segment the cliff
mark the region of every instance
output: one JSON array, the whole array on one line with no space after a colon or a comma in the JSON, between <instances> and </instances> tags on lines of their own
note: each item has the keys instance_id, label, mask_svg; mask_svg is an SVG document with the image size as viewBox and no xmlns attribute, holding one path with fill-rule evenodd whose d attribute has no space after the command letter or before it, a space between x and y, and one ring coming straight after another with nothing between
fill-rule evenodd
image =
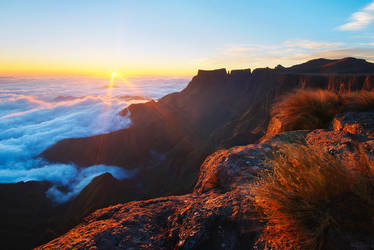
<instances>
[{"instance_id":1,"label":"cliff","mask_svg":"<svg viewBox=\"0 0 374 250\"><path fill-rule=\"evenodd\" d=\"M123 110L122 114L130 113L132 124L130 128L107 134L92 137L62 140L41 154L44 158L52 162L73 162L81 166L103 164L121 166L128 169L138 169L138 174L135 178L141 187L139 198L150 198L170 194L181 194L191 191L199 173L199 166L207 155L217 150L256 142L265 134L270 117L270 106L281 96L296 89L319 88L342 92L364 89L371 90L374 86L374 64L359 59L346 58L338 60L317 59L288 68L278 67L274 69L236 70L229 73L224 69L209 71L200 70L183 91L165 96L157 101L152 101L142 104L134 104Z\"/></svg>"},{"instance_id":2,"label":"cliff","mask_svg":"<svg viewBox=\"0 0 374 250\"><path fill-rule=\"evenodd\" d=\"M370 112L340 114L334 118L330 130L296 131L281 133L262 143L236 147L218 151L206 158L200 169L200 175L192 193L180 196L173 196L144 201L129 202L98 210L86 218L83 222L66 234L40 247L40 249L52 249L89 248L96 247L100 249L124 248L181 249L248 249L254 246L263 229L263 224L256 219L253 196L249 187L256 178L257 174L266 166L265 161L281 147L294 143L301 145L313 145L345 162L349 162L363 154L372 159L374 148L374 113ZM363 237L359 242L355 241L353 245L344 246L350 248L358 245L369 248L374 246Z\"/></svg>"}]
</instances>

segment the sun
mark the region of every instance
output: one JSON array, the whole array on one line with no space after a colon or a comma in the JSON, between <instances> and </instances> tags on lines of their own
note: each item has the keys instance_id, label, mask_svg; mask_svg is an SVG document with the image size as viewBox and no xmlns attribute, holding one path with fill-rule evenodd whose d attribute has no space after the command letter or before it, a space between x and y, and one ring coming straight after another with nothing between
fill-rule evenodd
<instances>
[{"instance_id":1,"label":"sun","mask_svg":"<svg viewBox=\"0 0 374 250\"><path fill-rule=\"evenodd\" d=\"M112 72L111 78L108 88L113 88L114 78L116 78L118 75L118 73L114 72Z\"/></svg>"}]
</instances>

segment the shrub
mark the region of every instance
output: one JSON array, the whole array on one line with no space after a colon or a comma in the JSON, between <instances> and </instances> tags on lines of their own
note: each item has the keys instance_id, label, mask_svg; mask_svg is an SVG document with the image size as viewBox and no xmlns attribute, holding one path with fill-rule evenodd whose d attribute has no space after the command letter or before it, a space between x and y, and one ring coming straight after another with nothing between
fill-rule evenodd
<instances>
[{"instance_id":1,"label":"shrub","mask_svg":"<svg viewBox=\"0 0 374 250\"><path fill-rule=\"evenodd\" d=\"M369 111L374 109L374 92L366 91L362 90L364 91L358 91L349 93L342 96L342 102L343 110L344 112L349 111Z\"/></svg>"},{"instance_id":2,"label":"shrub","mask_svg":"<svg viewBox=\"0 0 374 250\"><path fill-rule=\"evenodd\" d=\"M282 125L279 132L297 130L311 130L321 128L327 128L336 114L349 111L366 111L374 109L374 92L364 91L360 91L352 92L340 95L334 92L326 90L298 90L296 92L286 95L278 102L274 104L271 113L272 116L277 118Z\"/></svg>"},{"instance_id":3,"label":"shrub","mask_svg":"<svg viewBox=\"0 0 374 250\"><path fill-rule=\"evenodd\" d=\"M357 163L357 167L363 170L354 173L346 169L343 164L331 155L316 148L299 145L285 146L269 161L269 169L261 173L258 181L252 184L251 189L260 218L264 221L264 229L258 243L266 248L277 249L352 249L356 242L362 242L369 239L373 239L374 191L372 167L364 154Z\"/></svg>"}]
</instances>

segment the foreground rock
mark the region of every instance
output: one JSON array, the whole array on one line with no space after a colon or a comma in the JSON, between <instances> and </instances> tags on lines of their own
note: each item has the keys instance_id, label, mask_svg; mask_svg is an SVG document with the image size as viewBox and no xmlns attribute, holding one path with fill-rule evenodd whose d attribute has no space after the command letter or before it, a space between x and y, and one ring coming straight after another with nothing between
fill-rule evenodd
<instances>
[{"instance_id":1,"label":"foreground rock","mask_svg":"<svg viewBox=\"0 0 374 250\"><path fill-rule=\"evenodd\" d=\"M374 127L371 121L374 113L367 112L363 113L350 113L338 115L332 124L348 124L353 125L353 121L359 129L344 131L344 125L334 125L331 130L297 131L281 133L262 143L235 147L225 150L220 150L206 158L201 167L200 176L192 193L180 196L173 196L145 201L130 202L98 210L89 216L79 225L66 234L40 247L40 249L53 249L88 248L111 249L117 248L132 249L146 248L155 249L192 249L196 248L225 249L247 249L253 247L261 231L261 223L257 222L252 200L248 186L255 178L259 170L263 169L265 159L283 145L289 143L311 144L320 147L344 161L348 161L353 157L359 157L363 154L370 156L373 150L374 140L370 135Z\"/></svg>"}]
</instances>

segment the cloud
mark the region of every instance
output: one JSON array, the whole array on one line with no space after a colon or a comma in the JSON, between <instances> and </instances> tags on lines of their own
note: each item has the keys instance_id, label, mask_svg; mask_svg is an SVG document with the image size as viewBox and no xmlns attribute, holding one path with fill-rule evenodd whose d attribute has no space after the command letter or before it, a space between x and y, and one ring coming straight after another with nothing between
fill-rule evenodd
<instances>
[{"instance_id":1,"label":"cloud","mask_svg":"<svg viewBox=\"0 0 374 250\"><path fill-rule=\"evenodd\" d=\"M367 46L374 46L374 42L370 42L372 43L360 43L360 45Z\"/></svg>"},{"instance_id":2,"label":"cloud","mask_svg":"<svg viewBox=\"0 0 374 250\"><path fill-rule=\"evenodd\" d=\"M362 46L371 46L369 47L374 46L374 37L370 37L372 41L373 42L358 43Z\"/></svg>"},{"instance_id":3,"label":"cloud","mask_svg":"<svg viewBox=\"0 0 374 250\"><path fill-rule=\"evenodd\" d=\"M334 59L348 57L353 57L362 58L372 62L374 62L374 48L346 48L342 49L334 50L330 50L319 52L309 54L309 58L318 58L322 57L325 58Z\"/></svg>"},{"instance_id":4,"label":"cloud","mask_svg":"<svg viewBox=\"0 0 374 250\"><path fill-rule=\"evenodd\" d=\"M44 80L35 79L0 78L0 183L10 183L24 181L47 181L52 183L53 187L47 192L47 196L56 202L65 202L78 194L93 178L106 172L111 173L115 178L120 179L131 177L133 173L114 166L97 165L82 169L72 164L51 164L38 157L40 153L60 140L67 138L84 137L105 133L128 127L131 123L130 118L117 115L121 109L132 103L142 101L131 98L124 99L120 97L124 95L131 96L140 92L143 96L157 98L163 96L165 92L169 93L183 88L186 84L187 80L149 79L145 81L136 80L131 89L127 86L109 91L101 88L105 83L88 84L74 79L48 79ZM62 186L68 191L63 192L58 188Z\"/></svg>"},{"instance_id":5,"label":"cloud","mask_svg":"<svg viewBox=\"0 0 374 250\"><path fill-rule=\"evenodd\" d=\"M312 54L319 52L342 49L344 43L340 42L313 41L302 39L290 39L278 44L249 44L229 45L219 50L215 57L203 58L194 62L201 68L208 68L227 67L232 69L235 68L247 68L250 66L251 68L264 67L268 66L271 67L281 64L285 66L289 66L312 58Z\"/></svg>"},{"instance_id":6,"label":"cloud","mask_svg":"<svg viewBox=\"0 0 374 250\"><path fill-rule=\"evenodd\" d=\"M316 50L317 49L327 49L336 48L341 46L345 43L337 42L319 42L307 40L288 40L283 43L286 47L296 47L300 48Z\"/></svg>"},{"instance_id":7,"label":"cloud","mask_svg":"<svg viewBox=\"0 0 374 250\"><path fill-rule=\"evenodd\" d=\"M237 69L250 68L252 69L266 67L274 67L280 64L284 66L290 66L304 62L313 59L320 58L337 59L347 57L355 57L365 59L374 63L374 43L359 43L348 47L348 44L336 41L314 41L302 39L290 39L288 40L279 42L278 44L229 44L221 48L218 48L214 56L198 58L192 63L201 69L214 69L218 68ZM374 38L367 35L363 38Z\"/></svg>"},{"instance_id":8,"label":"cloud","mask_svg":"<svg viewBox=\"0 0 374 250\"><path fill-rule=\"evenodd\" d=\"M33 180L34 181L47 181L55 184L47 191L46 195L56 203L63 203L78 195L82 189L90 183L93 178L105 173L111 173L116 178L120 180L132 177L135 172L126 170L115 166L97 165L81 169L72 164L49 164L38 159L40 167L26 169L28 168L16 169L4 169L0 170L0 183L11 183L23 181L25 182ZM63 186L68 189L63 192L58 188ZM27 164L34 164L30 162Z\"/></svg>"},{"instance_id":9,"label":"cloud","mask_svg":"<svg viewBox=\"0 0 374 250\"><path fill-rule=\"evenodd\" d=\"M360 11L353 13L349 19L350 21L338 27L338 29L345 31L350 31L361 30L365 28L373 22L374 22L374 2L372 2Z\"/></svg>"},{"instance_id":10,"label":"cloud","mask_svg":"<svg viewBox=\"0 0 374 250\"><path fill-rule=\"evenodd\" d=\"M57 203L63 203L78 195L91 181L94 178L105 173L110 173L115 178L121 180L125 178L131 178L135 173L135 171L123 170L125 169L113 166L100 165L97 165L86 168L77 170L74 174L70 176L70 181L68 185L68 191L63 192L59 189L57 185L52 186L46 193L47 197ZM55 168L52 165L52 172ZM66 178L65 174L62 178ZM57 178L57 180L61 180L61 178Z\"/></svg>"}]
</instances>

